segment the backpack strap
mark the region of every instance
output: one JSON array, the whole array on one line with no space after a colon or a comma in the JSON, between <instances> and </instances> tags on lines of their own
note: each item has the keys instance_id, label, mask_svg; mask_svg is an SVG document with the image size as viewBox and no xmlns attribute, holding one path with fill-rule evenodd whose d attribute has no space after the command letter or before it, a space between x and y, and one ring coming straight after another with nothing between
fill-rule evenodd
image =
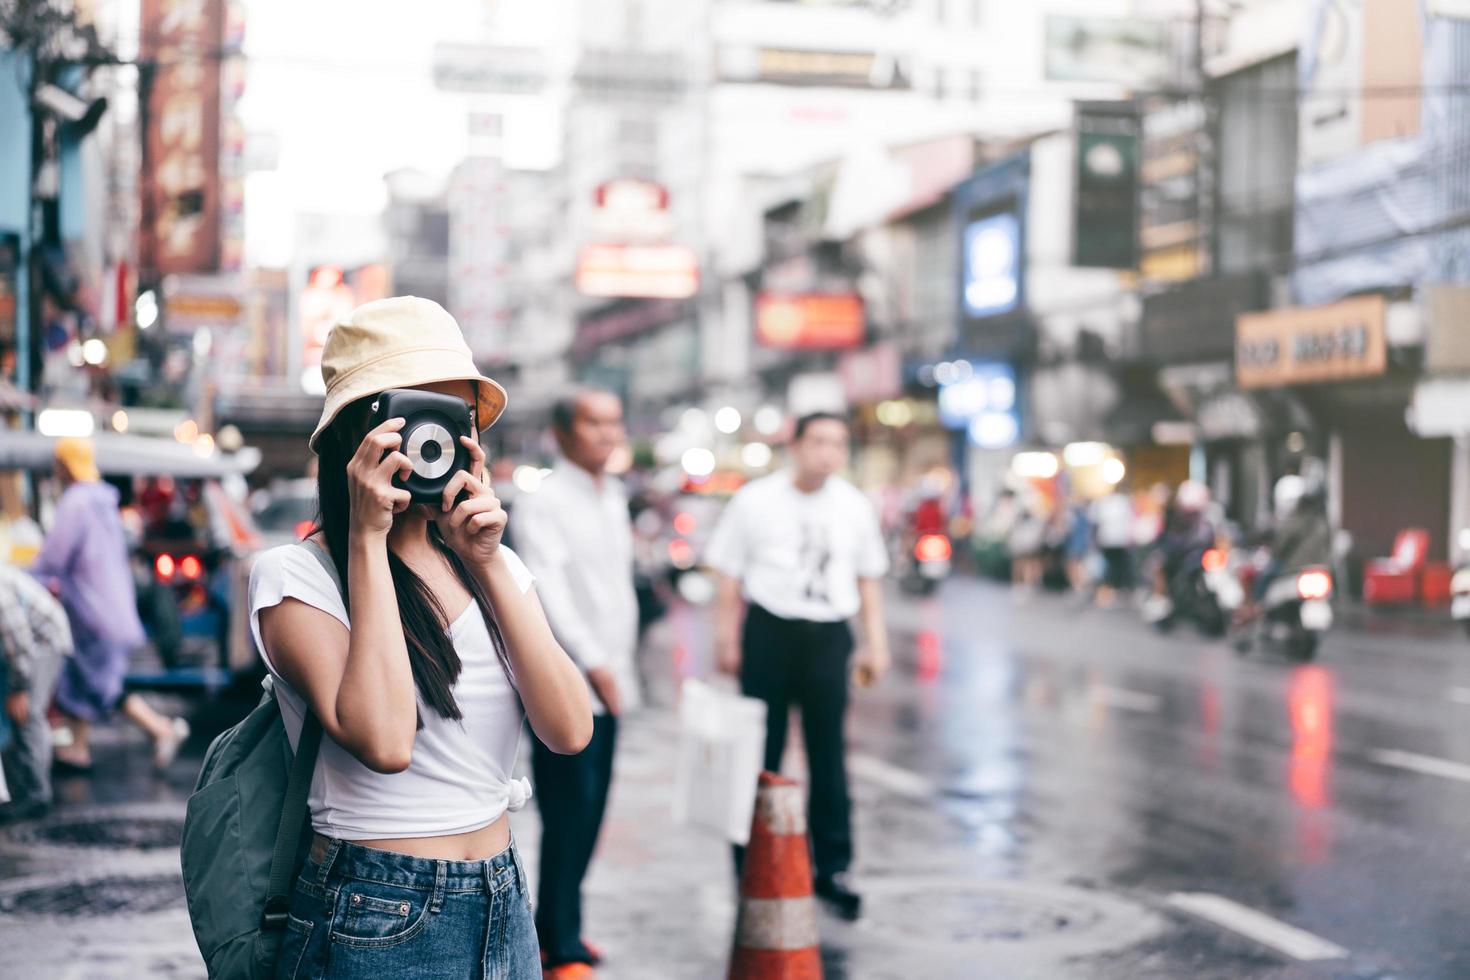
<instances>
[{"instance_id":1,"label":"backpack strap","mask_svg":"<svg viewBox=\"0 0 1470 980\"><path fill-rule=\"evenodd\" d=\"M290 895L302 833L308 817L308 797L322 734L320 722L309 709L305 712L296 751L291 765L271 862L269 885L261 923L262 929L280 929L286 924ZM324 548L309 542L301 542L298 546L310 553L323 567L345 600L346 596L336 566Z\"/></svg>"}]
</instances>

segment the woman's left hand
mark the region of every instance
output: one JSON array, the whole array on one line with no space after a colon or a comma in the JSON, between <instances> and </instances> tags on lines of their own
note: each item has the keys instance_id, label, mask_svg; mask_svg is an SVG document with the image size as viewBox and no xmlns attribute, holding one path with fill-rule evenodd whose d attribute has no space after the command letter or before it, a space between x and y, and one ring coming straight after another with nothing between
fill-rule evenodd
<instances>
[{"instance_id":1,"label":"woman's left hand","mask_svg":"<svg viewBox=\"0 0 1470 980\"><path fill-rule=\"evenodd\" d=\"M446 487L442 502L442 514L436 521L444 541L468 566L475 567L488 564L497 554L507 521L507 515L498 498L483 477L486 456L478 441L469 437L461 437L461 441L471 453L471 469L455 474ZM456 502L462 492L465 498Z\"/></svg>"}]
</instances>

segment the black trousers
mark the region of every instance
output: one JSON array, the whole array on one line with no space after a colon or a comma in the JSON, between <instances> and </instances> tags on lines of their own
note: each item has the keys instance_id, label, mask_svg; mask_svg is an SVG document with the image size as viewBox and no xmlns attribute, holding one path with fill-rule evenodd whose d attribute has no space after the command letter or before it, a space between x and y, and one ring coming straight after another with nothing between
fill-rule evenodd
<instances>
[{"instance_id":1,"label":"black trousers","mask_svg":"<svg viewBox=\"0 0 1470 980\"><path fill-rule=\"evenodd\" d=\"M535 921L541 947L551 966L574 962L591 962L582 940L581 887L596 844L609 793L618 720L611 715L595 715L593 736L584 751L571 756L554 753L533 735L532 761L535 791L542 820L538 898Z\"/></svg>"},{"instance_id":2,"label":"black trousers","mask_svg":"<svg viewBox=\"0 0 1470 980\"><path fill-rule=\"evenodd\" d=\"M745 695L763 700L767 706L766 739L764 768L778 773L784 753L791 706L799 707L809 767L809 818L816 875L825 876L847 871L852 859L851 813L845 764L844 723L848 693L849 663L855 642L846 622L824 623L781 619L760 607L751 604L743 627L741 683Z\"/></svg>"}]
</instances>

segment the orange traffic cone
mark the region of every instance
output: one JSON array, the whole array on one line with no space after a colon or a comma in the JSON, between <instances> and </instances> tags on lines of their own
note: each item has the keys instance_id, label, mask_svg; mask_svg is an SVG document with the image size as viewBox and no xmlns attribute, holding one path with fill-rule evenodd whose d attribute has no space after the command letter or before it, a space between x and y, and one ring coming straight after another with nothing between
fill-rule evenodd
<instances>
[{"instance_id":1,"label":"orange traffic cone","mask_svg":"<svg viewBox=\"0 0 1470 980\"><path fill-rule=\"evenodd\" d=\"M768 771L761 774L751 835L744 860L734 948L729 969L729 980L818 980L822 977L804 801L799 783Z\"/></svg>"}]
</instances>

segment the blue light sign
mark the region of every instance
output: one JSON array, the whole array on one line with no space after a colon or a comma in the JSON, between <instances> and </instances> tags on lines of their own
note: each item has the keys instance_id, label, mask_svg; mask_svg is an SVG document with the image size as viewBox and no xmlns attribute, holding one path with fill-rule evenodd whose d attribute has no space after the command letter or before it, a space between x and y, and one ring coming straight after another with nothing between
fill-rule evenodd
<instances>
[{"instance_id":1,"label":"blue light sign","mask_svg":"<svg viewBox=\"0 0 1470 980\"><path fill-rule=\"evenodd\" d=\"M1020 227L1017 215L1009 211L974 219L965 229L963 235L963 269L962 284L964 309L970 317L982 317L1010 312L1017 307L1020 294L1021 257L1020 250Z\"/></svg>"}]
</instances>

